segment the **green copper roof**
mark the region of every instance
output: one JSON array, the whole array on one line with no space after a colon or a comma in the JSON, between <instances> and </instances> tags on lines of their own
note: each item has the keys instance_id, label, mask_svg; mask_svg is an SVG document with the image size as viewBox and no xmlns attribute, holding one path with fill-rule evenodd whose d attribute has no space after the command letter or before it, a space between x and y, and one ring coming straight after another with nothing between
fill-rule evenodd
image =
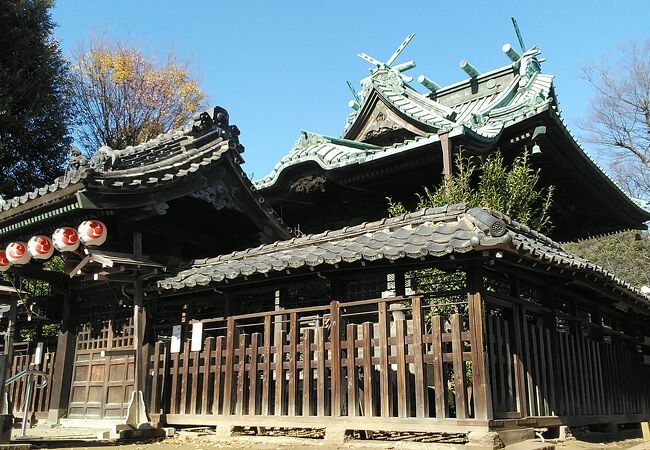
<instances>
[{"instance_id":1,"label":"green copper roof","mask_svg":"<svg viewBox=\"0 0 650 450\"><path fill-rule=\"evenodd\" d=\"M470 134L491 142L496 142L504 128L549 108L552 102L552 76L540 73L536 57L539 52L534 49L523 55L519 67L507 66L480 76L476 82L482 87L476 95L458 95L470 85L472 80L466 80L440 89L433 98L417 91L396 71L386 67L377 69L372 75L362 81L363 88L358 94L361 104L349 117L343 132L344 137L357 120L361 120L361 113L365 107L369 107L373 96L377 96L412 121L416 121L432 131L428 136L387 147L380 147L353 140L328 137L304 132L286 156L281 159L267 176L255 182L256 188L266 188L274 185L282 171L295 165L314 162L327 171L353 164L361 164L437 141L437 131L450 131L451 135Z\"/></svg>"},{"instance_id":2,"label":"green copper roof","mask_svg":"<svg viewBox=\"0 0 650 450\"><path fill-rule=\"evenodd\" d=\"M361 129L357 121L368 120L366 112L378 98L408 120L421 124L423 129L430 130L428 135L387 147L366 146L358 140L328 138L311 133L300 138L288 154L279 161L269 174L254 183L258 189L269 188L275 184L283 171L290 167L309 162L316 163L326 171L356 164L365 164L378 159L405 152L438 141L437 132L449 131L451 137L462 134L491 143L496 143L505 129L533 116L544 113L552 117L570 140L581 157L603 181L611 185L637 209L650 218L648 206L628 197L616 183L580 145L567 127L560 114L553 83L553 76L541 73L539 50L533 47L514 60L511 64L444 87L439 87L424 75L418 78L431 92L427 94L420 93L410 84L413 79L401 73L416 65L411 62L392 67L386 63L381 63L366 55L361 56L375 65L370 76L361 81L362 90L353 93L355 98L351 103L353 110L347 119L342 135L346 139L354 128Z\"/></svg>"}]
</instances>

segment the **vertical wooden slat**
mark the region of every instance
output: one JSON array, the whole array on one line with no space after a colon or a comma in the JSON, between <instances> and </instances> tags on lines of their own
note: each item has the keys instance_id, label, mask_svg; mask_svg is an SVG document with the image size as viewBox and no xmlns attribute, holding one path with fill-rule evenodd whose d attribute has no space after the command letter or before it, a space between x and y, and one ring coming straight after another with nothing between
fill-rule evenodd
<instances>
[{"instance_id":1,"label":"vertical wooden slat","mask_svg":"<svg viewBox=\"0 0 650 450\"><path fill-rule=\"evenodd\" d=\"M490 374L493 381L491 384L492 398L494 404L494 408L498 411L504 410L502 403L501 394L504 392L499 393L497 389L498 386L503 386L504 381L497 375L498 367L497 362L501 362L501 347L498 341L497 332L498 320L492 316L486 316L486 329L488 337ZM496 381L501 379L501 383Z\"/></svg>"},{"instance_id":2,"label":"vertical wooden slat","mask_svg":"<svg viewBox=\"0 0 650 450\"><path fill-rule=\"evenodd\" d=\"M372 353L372 340L374 335L373 324L369 322L364 322L362 326L363 342L363 397L363 415L368 417L373 416L373 395L372 386L373 376Z\"/></svg>"},{"instance_id":3,"label":"vertical wooden slat","mask_svg":"<svg viewBox=\"0 0 650 450\"><path fill-rule=\"evenodd\" d=\"M546 345L545 345L548 355L546 359L546 367L548 371L548 381L546 378L546 371L543 384L549 388L546 392L547 396L547 415L556 415L557 407L556 392L555 387L559 374L555 372L554 362L555 360L554 349L551 342L551 337L550 330L544 328L544 337Z\"/></svg>"},{"instance_id":4,"label":"vertical wooden slat","mask_svg":"<svg viewBox=\"0 0 650 450\"><path fill-rule=\"evenodd\" d=\"M534 371L533 378L533 382L535 393L534 399L535 401L535 406L530 405L537 416L543 416L543 409L541 387L541 373L539 361L540 361L541 357L538 347L538 343L537 341L538 335L537 331L538 327L532 324L529 328L530 335L529 337L532 347L532 353L531 357L533 361L533 366L529 369Z\"/></svg>"},{"instance_id":5,"label":"vertical wooden slat","mask_svg":"<svg viewBox=\"0 0 650 450\"><path fill-rule=\"evenodd\" d=\"M187 395L188 381L190 372L189 368L190 348L190 341L189 339L185 341L183 346L182 371L181 377L182 381L181 385L180 402L180 414L187 414Z\"/></svg>"},{"instance_id":6,"label":"vertical wooden slat","mask_svg":"<svg viewBox=\"0 0 650 450\"><path fill-rule=\"evenodd\" d=\"M530 343L530 337L529 326L527 316L527 310L525 306L521 306L522 331L523 339L523 349L524 353L526 386L528 406L527 407L528 414L535 415L535 392L533 384L533 379L531 373L533 369L532 358L534 356L532 350Z\"/></svg>"},{"instance_id":7,"label":"vertical wooden slat","mask_svg":"<svg viewBox=\"0 0 650 450\"><path fill-rule=\"evenodd\" d=\"M275 391L274 414L279 417L283 412L282 406L285 386L284 363L284 352L285 334L284 330L278 329L275 334L275 362L274 366L275 378Z\"/></svg>"},{"instance_id":8,"label":"vertical wooden slat","mask_svg":"<svg viewBox=\"0 0 650 450\"><path fill-rule=\"evenodd\" d=\"M205 415L209 412L210 392L210 381L212 350L214 342L214 337L209 337L204 340L203 359L204 363L202 372L203 380L202 387L201 414Z\"/></svg>"},{"instance_id":9,"label":"vertical wooden slat","mask_svg":"<svg viewBox=\"0 0 650 450\"><path fill-rule=\"evenodd\" d=\"M443 346L442 337L443 331L441 318L438 314L432 317L432 344L433 360L434 380L435 394L436 416L438 419L447 417L445 387L442 346Z\"/></svg>"},{"instance_id":10,"label":"vertical wooden slat","mask_svg":"<svg viewBox=\"0 0 650 450\"><path fill-rule=\"evenodd\" d=\"M405 322L403 319L395 320L396 339L397 379L397 389L398 417L407 417L410 410L409 406L409 396L410 394L407 383L407 366L406 359L405 336L406 335Z\"/></svg>"},{"instance_id":11,"label":"vertical wooden slat","mask_svg":"<svg viewBox=\"0 0 650 450\"><path fill-rule=\"evenodd\" d=\"M599 385L598 380L598 376L601 370L598 364L596 353L597 344L594 340L590 339L589 341L590 353L590 358L592 370L591 372L592 378L592 387L594 394L594 406L593 408L594 414L604 414L604 411L601 410L601 394Z\"/></svg>"},{"instance_id":12,"label":"vertical wooden slat","mask_svg":"<svg viewBox=\"0 0 650 450\"><path fill-rule=\"evenodd\" d=\"M606 406L605 394L603 382L603 375L604 367L601 355L602 339L598 342L596 342L595 347L597 363L598 371L597 373L598 377L598 385L600 396L600 410L603 415L608 413Z\"/></svg>"},{"instance_id":13,"label":"vertical wooden slat","mask_svg":"<svg viewBox=\"0 0 650 450\"><path fill-rule=\"evenodd\" d=\"M297 380L297 337L298 327L297 314L294 312L290 314L289 327L289 351L288 355L289 359L288 366L288 374L289 378L288 383L288 416L296 416L296 404Z\"/></svg>"},{"instance_id":14,"label":"vertical wooden slat","mask_svg":"<svg viewBox=\"0 0 650 450\"><path fill-rule=\"evenodd\" d=\"M389 356L388 335L389 330L387 320L387 306L386 302L379 302L378 307L379 345L379 367L380 389L380 405L381 417L389 417L391 407L390 402L391 398L391 394L389 390L389 383L390 377L388 360Z\"/></svg>"},{"instance_id":15,"label":"vertical wooden slat","mask_svg":"<svg viewBox=\"0 0 650 450\"><path fill-rule=\"evenodd\" d=\"M347 406L348 416L357 416L357 407L358 403L357 394L357 389L356 352L357 326L354 324L348 324L346 328L347 354L346 364L347 370Z\"/></svg>"},{"instance_id":16,"label":"vertical wooden slat","mask_svg":"<svg viewBox=\"0 0 650 450\"><path fill-rule=\"evenodd\" d=\"M579 391L579 373L577 367L578 361L575 359L579 356L576 354L575 341L575 337L572 335L567 335L568 348L570 357L569 358L569 381L571 385L573 411L570 414L580 414L581 410L581 397Z\"/></svg>"},{"instance_id":17,"label":"vertical wooden slat","mask_svg":"<svg viewBox=\"0 0 650 450\"><path fill-rule=\"evenodd\" d=\"M429 404L427 394L426 367L424 361L424 348L422 340L424 332L424 324L422 310L422 304L420 296L412 299L413 340L413 344L415 393L415 409L416 417L423 418L429 416Z\"/></svg>"},{"instance_id":18,"label":"vertical wooden slat","mask_svg":"<svg viewBox=\"0 0 650 450\"><path fill-rule=\"evenodd\" d=\"M496 363L496 369L491 384L500 388L500 397L497 402L501 404L504 411L508 411L506 389L506 383L510 382L509 377L504 375L504 365L510 361L511 357L508 353L504 355L504 343L501 319L494 318L492 323L494 324L496 329L492 334L493 337L496 341L497 352L493 355L494 363ZM497 391L497 389L493 389L493 393ZM492 400L496 400L495 396Z\"/></svg>"},{"instance_id":19,"label":"vertical wooden slat","mask_svg":"<svg viewBox=\"0 0 650 450\"><path fill-rule=\"evenodd\" d=\"M262 394L261 415L267 415L270 413L269 409L270 387L272 378L271 373L271 358L272 332L271 334L272 323L271 316L267 315L264 319L264 343L262 359Z\"/></svg>"},{"instance_id":20,"label":"vertical wooden slat","mask_svg":"<svg viewBox=\"0 0 650 450\"><path fill-rule=\"evenodd\" d=\"M172 367L171 380L171 396L170 394L171 401L170 410L172 414L177 414L179 411L178 404L179 406L178 389L179 385L178 380L180 371L179 369L180 353L173 353L171 356Z\"/></svg>"},{"instance_id":21,"label":"vertical wooden slat","mask_svg":"<svg viewBox=\"0 0 650 450\"><path fill-rule=\"evenodd\" d=\"M237 338L237 333L235 321L233 317L228 317L227 322L227 329L225 355L225 364L224 379L223 383L224 387L222 415L232 415L232 400L233 386L234 364L235 342Z\"/></svg>"},{"instance_id":22,"label":"vertical wooden slat","mask_svg":"<svg viewBox=\"0 0 650 450\"><path fill-rule=\"evenodd\" d=\"M585 374L584 381L585 379L585 389L587 392L587 410L584 412L587 414L593 414L594 396L594 390L593 381L591 375L592 370L593 370L591 358L589 355L589 340L586 336L582 336L582 352L584 360L583 362L584 366Z\"/></svg>"},{"instance_id":23,"label":"vertical wooden slat","mask_svg":"<svg viewBox=\"0 0 650 450\"><path fill-rule=\"evenodd\" d=\"M452 353L454 377L456 417L460 419L467 419L466 383L465 382L465 366L463 360L463 343L461 337L461 319L460 314L456 313L451 315L452 341Z\"/></svg>"},{"instance_id":24,"label":"vertical wooden slat","mask_svg":"<svg viewBox=\"0 0 650 450\"><path fill-rule=\"evenodd\" d=\"M302 416L308 416L312 414L311 407L312 377L313 376L311 367L312 357L312 351L311 346L314 339L314 330L311 328L306 328L303 333L303 342L302 346L303 358L303 388L302 411Z\"/></svg>"},{"instance_id":25,"label":"vertical wooden slat","mask_svg":"<svg viewBox=\"0 0 650 450\"><path fill-rule=\"evenodd\" d=\"M150 411L155 412L158 410L158 406L159 392L158 390L160 373L160 357L162 342L156 342L154 349L153 360L152 375L151 386L150 407Z\"/></svg>"},{"instance_id":26,"label":"vertical wooden slat","mask_svg":"<svg viewBox=\"0 0 650 450\"><path fill-rule=\"evenodd\" d=\"M262 335L259 333L253 333L251 339L250 350L249 373L248 378L249 382L248 393L249 398L248 411L249 416L257 414L258 382L259 382L257 374L258 372L258 361L259 345Z\"/></svg>"},{"instance_id":27,"label":"vertical wooden slat","mask_svg":"<svg viewBox=\"0 0 650 450\"><path fill-rule=\"evenodd\" d=\"M558 415L567 415L569 402L568 393L567 368L567 364L564 341L565 333L557 333L555 337L558 343L559 361L558 367L560 379L561 391L561 396L562 400L561 404L561 408L557 411Z\"/></svg>"},{"instance_id":28,"label":"vertical wooden slat","mask_svg":"<svg viewBox=\"0 0 650 450\"><path fill-rule=\"evenodd\" d=\"M215 341L215 357L214 372L213 393L212 414L220 414L220 402L222 398L222 389L223 385L222 380L222 370L223 344L224 336L218 336Z\"/></svg>"},{"instance_id":29,"label":"vertical wooden slat","mask_svg":"<svg viewBox=\"0 0 650 450\"><path fill-rule=\"evenodd\" d=\"M586 381L585 358L583 346L583 338L581 329L578 326L575 338L576 350L576 360L578 368L578 382L580 386L581 396L581 401L580 414L587 414L589 405L588 398L589 393Z\"/></svg>"},{"instance_id":30,"label":"vertical wooden slat","mask_svg":"<svg viewBox=\"0 0 650 450\"><path fill-rule=\"evenodd\" d=\"M504 347L505 352L504 357L506 370L507 388L507 411L516 410L515 390L513 384L513 360L512 355L508 321L504 320L503 323L504 338L505 342Z\"/></svg>"},{"instance_id":31,"label":"vertical wooden slat","mask_svg":"<svg viewBox=\"0 0 650 450\"><path fill-rule=\"evenodd\" d=\"M246 351L249 346L249 335L242 332L239 336L239 344L237 354L238 354L237 369L236 402L236 415L244 415L244 407L246 400Z\"/></svg>"},{"instance_id":32,"label":"vertical wooden slat","mask_svg":"<svg viewBox=\"0 0 650 450\"><path fill-rule=\"evenodd\" d=\"M616 412L616 404L615 404L617 396L616 394L614 377L613 370L614 368L612 354L612 349L613 341L609 341L611 342L604 346L605 355L607 366L605 379L607 383L607 402L608 408L607 413L611 415Z\"/></svg>"},{"instance_id":33,"label":"vertical wooden slat","mask_svg":"<svg viewBox=\"0 0 650 450\"><path fill-rule=\"evenodd\" d=\"M161 344L162 346L161 378L159 392L159 403L158 409L151 412L157 412L161 413L170 412L169 407L169 400L172 395L170 395L170 376L169 369L170 359L169 344Z\"/></svg>"},{"instance_id":34,"label":"vertical wooden slat","mask_svg":"<svg viewBox=\"0 0 650 450\"><path fill-rule=\"evenodd\" d=\"M521 418L526 417L528 413L526 394L525 369L524 365L526 350L522 339L524 332L523 324L526 320L520 304L513 302L513 327L515 342L515 351L513 355L513 360L516 398L517 410ZM516 278L512 286L512 296L518 298L518 286Z\"/></svg>"},{"instance_id":35,"label":"vertical wooden slat","mask_svg":"<svg viewBox=\"0 0 650 450\"><path fill-rule=\"evenodd\" d=\"M201 352L197 351L190 354L192 362L191 379L190 402L190 414L197 414L196 408L199 389L199 375Z\"/></svg>"},{"instance_id":36,"label":"vertical wooden slat","mask_svg":"<svg viewBox=\"0 0 650 450\"><path fill-rule=\"evenodd\" d=\"M326 370L325 370L327 355L325 343L325 333L323 327L317 327L315 331L316 350L315 357L316 362L317 382L316 408L317 416L326 416Z\"/></svg>"},{"instance_id":37,"label":"vertical wooden slat","mask_svg":"<svg viewBox=\"0 0 650 450\"><path fill-rule=\"evenodd\" d=\"M547 380L547 371L551 364L550 358L547 358L547 349L545 341L545 328L542 326L537 327L538 348L539 354L538 358L540 362L540 373L538 373L538 380L541 384L542 404L540 404L540 411L542 415L549 415L549 388Z\"/></svg>"},{"instance_id":38,"label":"vertical wooden slat","mask_svg":"<svg viewBox=\"0 0 650 450\"><path fill-rule=\"evenodd\" d=\"M331 368L330 374L331 380L331 416L341 416L342 382L341 357L341 319L339 302L335 300L330 303L330 346L331 358L330 356Z\"/></svg>"}]
</instances>

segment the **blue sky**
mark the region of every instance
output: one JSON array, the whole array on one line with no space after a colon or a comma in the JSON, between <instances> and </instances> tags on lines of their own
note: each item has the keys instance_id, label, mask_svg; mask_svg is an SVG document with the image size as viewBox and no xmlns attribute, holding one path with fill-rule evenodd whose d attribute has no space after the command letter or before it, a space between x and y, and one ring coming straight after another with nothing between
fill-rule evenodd
<instances>
[{"instance_id":1,"label":"blue sky","mask_svg":"<svg viewBox=\"0 0 650 450\"><path fill-rule=\"evenodd\" d=\"M241 141L246 147L246 173L261 179L288 150L302 129L335 136L340 134L349 110L347 103L351 99L346 80L358 87L359 80L368 74L369 65L355 55L364 52L385 61L408 34L415 33L415 38L396 62L414 60L418 66L407 73L413 77L423 73L443 86L467 78L457 64L465 58L481 71L488 71L509 63L500 46L507 42L518 48L510 17L516 16L527 46L538 45L546 59L543 70L556 76L555 83L563 114L570 127L579 135L578 120L586 114L593 91L581 77L582 68L608 53L615 55L617 45L632 39L649 37L650 2L644 0L630 1L495 1L301 1L115 0L111 1L58 0L52 14L58 26L55 31L66 57L93 35L102 34L126 40L154 55L164 55L170 48L182 59L189 59L211 104L225 107L242 132Z\"/></svg>"}]
</instances>

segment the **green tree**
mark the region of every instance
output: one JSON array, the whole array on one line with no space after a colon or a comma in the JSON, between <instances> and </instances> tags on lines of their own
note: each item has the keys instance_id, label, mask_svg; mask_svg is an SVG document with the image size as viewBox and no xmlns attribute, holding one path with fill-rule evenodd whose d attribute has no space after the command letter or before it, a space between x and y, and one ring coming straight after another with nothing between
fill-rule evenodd
<instances>
[{"instance_id":1,"label":"green tree","mask_svg":"<svg viewBox=\"0 0 650 450\"><path fill-rule=\"evenodd\" d=\"M565 249L578 255L612 272L635 287L650 286L650 236L646 231L634 230L627 230L616 233L594 237L575 242L571 242L562 244Z\"/></svg>"},{"instance_id":2,"label":"green tree","mask_svg":"<svg viewBox=\"0 0 650 450\"><path fill-rule=\"evenodd\" d=\"M510 167L506 166L502 154L498 151L484 158L474 158L467 156L462 152L457 153L455 159L455 171L445 184L432 188L425 187L423 193L416 194L418 199L417 209L460 203L465 203L468 208L481 207L497 210L519 222L541 231L548 231L551 227L550 210L555 187L542 188L538 187L540 171L532 168L529 159L529 154L525 152L515 158ZM407 212L407 208L401 203L388 198L388 213L394 216Z\"/></svg>"},{"instance_id":3,"label":"green tree","mask_svg":"<svg viewBox=\"0 0 650 450\"><path fill-rule=\"evenodd\" d=\"M52 0L5 0L0 3L0 93L0 166L3 176L0 180L0 196L12 196L45 184L61 173L69 144L68 125L70 117L70 108L65 95L69 72L56 40L52 36L53 24L49 12L52 5Z\"/></svg>"},{"instance_id":4,"label":"green tree","mask_svg":"<svg viewBox=\"0 0 650 450\"><path fill-rule=\"evenodd\" d=\"M417 209L460 203L465 203L468 208L481 207L497 210L534 229L547 232L551 226L550 210L555 187L539 188L539 171L531 167L527 151L517 156L509 167L505 163L502 155L498 151L483 158L473 158L459 151L455 157L454 172L443 185L431 188L425 187L423 193L417 193ZM464 292L467 285L465 273L461 271L447 272L437 268L414 270L406 275L411 281L412 290L423 296L429 305L437 305L430 309L430 314L440 315L446 320L455 311L465 312L467 307L449 306L450 302L463 302ZM388 213L394 217L408 212L406 205L388 198ZM440 297L439 292L447 293Z\"/></svg>"}]
</instances>

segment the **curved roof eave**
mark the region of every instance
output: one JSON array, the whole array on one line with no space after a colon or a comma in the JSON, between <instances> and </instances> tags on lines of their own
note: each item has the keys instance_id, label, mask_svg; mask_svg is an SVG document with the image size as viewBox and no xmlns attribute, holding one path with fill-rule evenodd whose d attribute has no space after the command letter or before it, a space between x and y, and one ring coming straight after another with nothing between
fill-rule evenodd
<instances>
[{"instance_id":1,"label":"curved roof eave","mask_svg":"<svg viewBox=\"0 0 650 450\"><path fill-rule=\"evenodd\" d=\"M627 204L630 207L644 217L644 221L650 221L650 210L643 207L640 201L629 196L621 187L589 154L582 146L570 130L559 111L558 107L549 108L549 116L554 120L558 127L569 140L573 146L577 149L580 156L590 167L594 172L598 173L602 180L612 187Z\"/></svg>"},{"instance_id":2,"label":"curved roof eave","mask_svg":"<svg viewBox=\"0 0 650 450\"><path fill-rule=\"evenodd\" d=\"M310 267L314 268L361 261L420 259L424 257L436 257L495 249L538 263L594 277L618 291L629 296L634 302L641 302L650 312L650 298L609 271L563 249L559 243L497 211L481 208L468 209L463 203L422 210L394 217L264 245L211 258L191 261L177 271L158 281L158 289L172 291L193 288L255 275L268 276L269 273Z\"/></svg>"}]
</instances>

